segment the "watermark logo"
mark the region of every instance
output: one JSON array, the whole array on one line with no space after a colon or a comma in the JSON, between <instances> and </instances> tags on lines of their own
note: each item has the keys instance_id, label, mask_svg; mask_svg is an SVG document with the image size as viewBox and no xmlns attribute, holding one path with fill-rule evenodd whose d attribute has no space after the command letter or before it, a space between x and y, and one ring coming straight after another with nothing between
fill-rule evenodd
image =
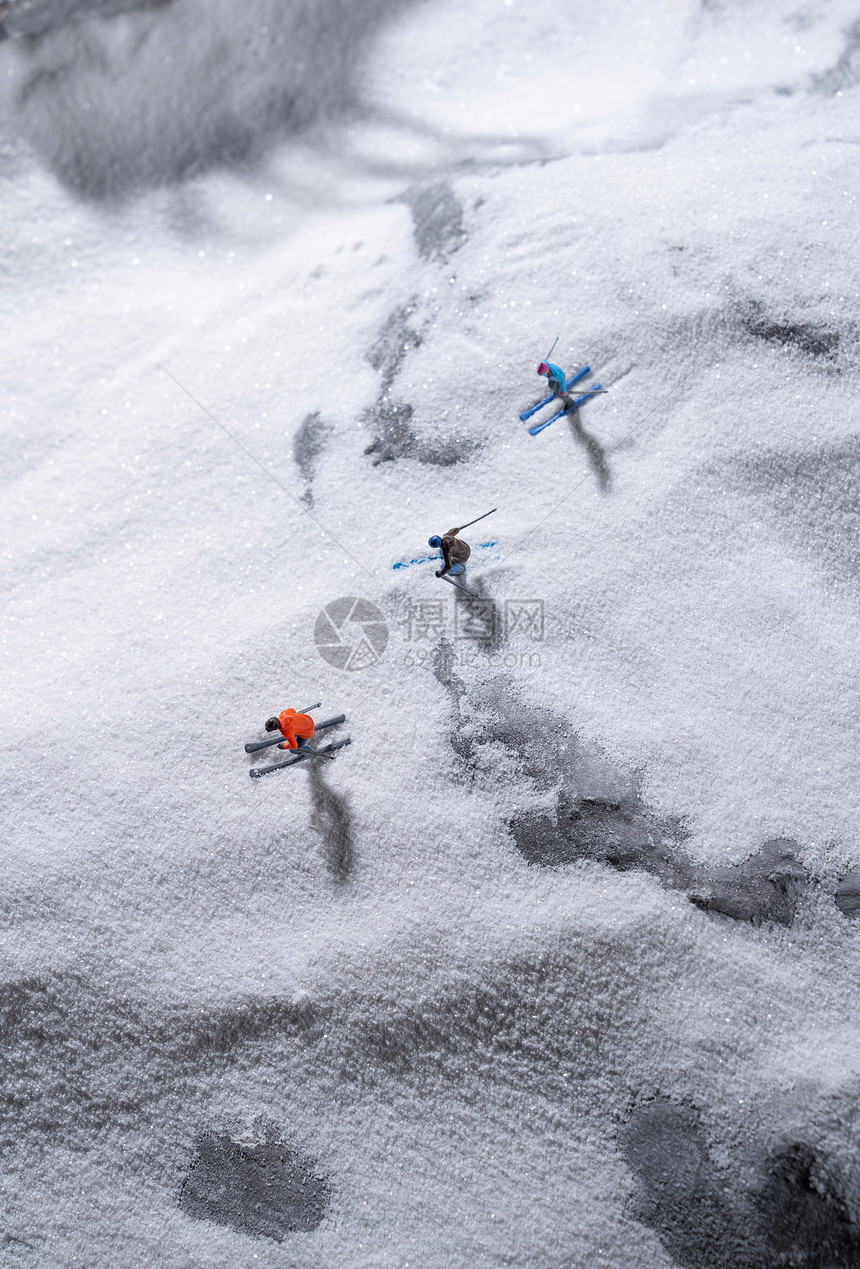
<instances>
[{"instance_id":1,"label":"watermark logo","mask_svg":"<svg viewBox=\"0 0 860 1269\"><path fill-rule=\"evenodd\" d=\"M473 597L466 601L456 600L450 607L447 598L406 600L401 621L403 638L410 643L426 641L433 642L451 630L455 640L467 640L476 644L495 644L502 636L505 640L514 637L534 643L542 643L545 637L545 608L543 599L507 599L502 604L490 598ZM451 606L454 620L449 624Z\"/></svg>"},{"instance_id":2,"label":"watermark logo","mask_svg":"<svg viewBox=\"0 0 860 1269\"><path fill-rule=\"evenodd\" d=\"M541 668L540 651L528 645L542 644L545 639L545 605L542 599L508 599L504 601L473 595L467 600L452 600L447 597L407 599L402 609L399 623L404 641L410 645L402 658L406 668L432 666L435 646L441 637L453 637L457 664L464 666L482 664L527 668Z\"/></svg>"},{"instance_id":3,"label":"watermark logo","mask_svg":"<svg viewBox=\"0 0 860 1269\"><path fill-rule=\"evenodd\" d=\"M454 602L454 638L458 640L465 639L480 643L495 641L498 631L498 618L497 605L493 599L478 598L465 602Z\"/></svg>"},{"instance_id":4,"label":"watermark logo","mask_svg":"<svg viewBox=\"0 0 860 1269\"><path fill-rule=\"evenodd\" d=\"M314 640L320 656L330 664L341 670L357 671L376 664L383 654L388 644L389 630L382 611L373 603L367 600L350 596L331 601L319 614L314 627Z\"/></svg>"},{"instance_id":5,"label":"watermark logo","mask_svg":"<svg viewBox=\"0 0 860 1269\"><path fill-rule=\"evenodd\" d=\"M519 634L534 642L544 642L544 601L539 599L531 599L521 600L513 599L504 601L504 622L506 638Z\"/></svg>"}]
</instances>

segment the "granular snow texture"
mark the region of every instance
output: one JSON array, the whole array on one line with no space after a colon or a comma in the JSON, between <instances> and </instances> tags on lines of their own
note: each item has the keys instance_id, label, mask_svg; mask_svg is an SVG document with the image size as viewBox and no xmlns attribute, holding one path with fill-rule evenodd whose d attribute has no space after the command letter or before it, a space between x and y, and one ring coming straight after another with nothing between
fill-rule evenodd
<instances>
[{"instance_id":1,"label":"granular snow texture","mask_svg":"<svg viewBox=\"0 0 860 1269\"><path fill-rule=\"evenodd\" d=\"M858 652L860 17L851 0L726 0L550 5L547 0L167 0L12 0L0 13L0 178L5 216L2 282L3 803L0 988L3 1266L300 1269L595 1269L860 1269L860 1025L860 656ZM335 754L248 779L282 752L243 752L273 713L318 702ZM546 391L534 368L557 340L551 359L609 390L534 437L518 416ZM473 551L457 586L436 579L428 538L498 508L463 534Z\"/></svg>"}]
</instances>

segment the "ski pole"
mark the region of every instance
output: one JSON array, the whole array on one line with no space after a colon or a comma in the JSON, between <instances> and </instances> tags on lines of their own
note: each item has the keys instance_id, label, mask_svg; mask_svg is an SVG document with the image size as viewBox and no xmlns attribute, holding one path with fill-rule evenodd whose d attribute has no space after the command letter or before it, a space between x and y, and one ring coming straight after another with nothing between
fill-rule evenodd
<instances>
[{"instance_id":1,"label":"ski pole","mask_svg":"<svg viewBox=\"0 0 860 1269\"><path fill-rule=\"evenodd\" d=\"M320 703L318 703L305 707L296 712L298 713L308 713L312 710L320 707Z\"/></svg>"},{"instance_id":2,"label":"ski pole","mask_svg":"<svg viewBox=\"0 0 860 1269\"><path fill-rule=\"evenodd\" d=\"M480 517L478 517L472 521L466 523L465 525L459 526L457 532L461 532L465 528L494 513L496 509L495 508Z\"/></svg>"},{"instance_id":3,"label":"ski pole","mask_svg":"<svg viewBox=\"0 0 860 1269\"><path fill-rule=\"evenodd\" d=\"M469 596L475 598L474 593L467 588L463 586L446 574L442 574L442 579L448 582Z\"/></svg>"},{"instance_id":4,"label":"ski pole","mask_svg":"<svg viewBox=\"0 0 860 1269\"><path fill-rule=\"evenodd\" d=\"M544 360L548 362L549 358L552 354L555 347L558 342L559 336L557 335L555 340L549 352L544 359Z\"/></svg>"}]
</instances>

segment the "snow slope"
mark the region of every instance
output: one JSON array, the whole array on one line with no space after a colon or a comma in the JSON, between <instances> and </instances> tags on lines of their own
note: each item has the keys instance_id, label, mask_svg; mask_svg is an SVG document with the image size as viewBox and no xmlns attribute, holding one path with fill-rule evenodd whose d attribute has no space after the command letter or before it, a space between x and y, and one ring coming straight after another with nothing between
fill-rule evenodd
<instances>
[{"instance_id":1,"label":"snow slope","mask_svg":"<svg viewBox=\"0 0 860 1269\"><path fill-rule=\"evenodd\" d=\"M3 803L4 1265L563 1266L860 1266L857 1146L858 820L857 390L860 17L849 3L571 3L561 15L542 0L291 5L174 2L114 12L12 5L0 58L5 245L2 270ZM334 762L248 779L273 754L243 755L271 712L319 700L353 740ZM533 438L516 415L538 397L535 365L556 337L562 366L588 364L610 392ZM314 645L320 612L346 596L376 604L389 630L383 655L352 671L328 663ZM478 606L416 564L430 535L493 508L466 576Z\"/></svg>"}]
</instances>

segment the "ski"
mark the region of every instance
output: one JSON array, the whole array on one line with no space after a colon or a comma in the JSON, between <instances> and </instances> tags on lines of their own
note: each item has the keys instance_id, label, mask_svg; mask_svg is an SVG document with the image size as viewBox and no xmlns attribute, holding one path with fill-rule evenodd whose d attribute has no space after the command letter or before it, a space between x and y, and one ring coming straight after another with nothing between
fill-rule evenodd
<instances>
[{"instance_id":1,"label":"ski","mask_svg":"<svg viewBox=\"0 0 860 1269\"><path fill-rule=\"evenodd\" d=\"M519 416L522 421L526 421L538 411L556 399L555 394L552 394L529 409L520 413ZM566 381L565 389L568 390L586 376L590 371L590 367L586 366Z\"/></svg>"},{"instance_id":2,"label":"ski","mask_svg":"<svg viewBox=\"0 0 860 1269\"><path fill-rule=\"evenodd\" d=\"M262 741L245 743L244 747L245 753L252 753L277 744L283 743L284 737L280 731L269 738ZM345 721L345 715L342 714L323 721L315 725L315 734L324 729L335 725Z\"/></svg>"},{"instance_id":3,"label":"ski","mask_svg":"<svg viewBox=\"0 0 860 1269\"><path fill-rule=\"evenodd\" d=\"M258 778L275 771L294 765L311 756L326 756L339 749L351 743L351 738L347 737L341 740L332 743L317 751L296 752L284 761L263 767L254 768L249 771L250 778Z\"/></svg>"},{"instance_id":4,"label":"ski","mask_svg":"<svg viewBox=\"0 0 860 1269\"><path fill-rule=\"evenodd\" d=\"M549 419L528 429L529 434L534 436L538 434L554 422L572 411L577 409L593 395L601 390L601 386L598 382L592 389L581 396L574 401L573 405L562 410L554 415Z\"/></svg>"},{"instance_id":5,"label":"ski","mask_svg":"<svg viewBox=\"0 0 860 1269\"><path fill-rule=\"evenodd\" d=\"M442 561L443 557L440 551L434 555L423 557L418 557L408 560L396 562L392 565L392 569L396 571L410 567L417 564ZM493 548L499 544L496 540L480 543L472 548L473 552L479 549L481 550Z\"/></svg>"}]
</instances>

